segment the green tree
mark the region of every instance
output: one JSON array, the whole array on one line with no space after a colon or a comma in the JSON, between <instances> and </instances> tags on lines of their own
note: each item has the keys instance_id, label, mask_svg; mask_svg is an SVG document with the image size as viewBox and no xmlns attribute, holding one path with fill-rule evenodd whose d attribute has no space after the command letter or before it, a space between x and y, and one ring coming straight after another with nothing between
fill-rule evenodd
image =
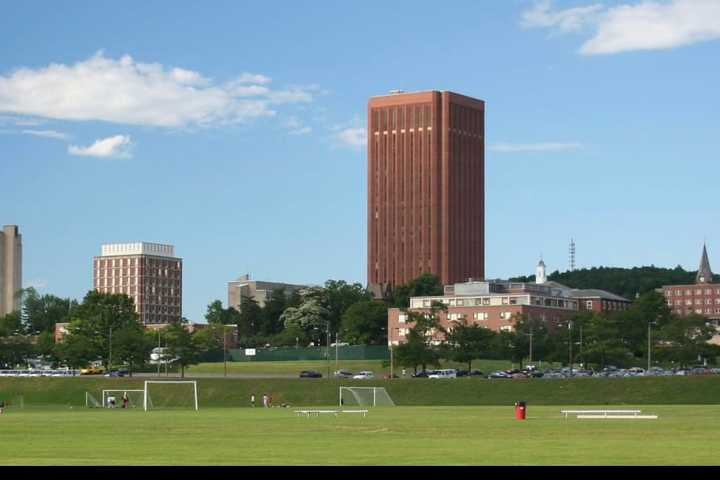
<instances>
[{"instance_id":1,"label":"green tree","mask_svg":"<svg viewBox=\"0 0 720 480\"><path fill-rule=\"evenodd\" d=\"M282 331L283 327L280 317L286 308L290 307L290 300L287 296L283 287L272 291L268 300L266 301L261 318L261 322L258 329L259 335L268 336L274 335Z\"/></svg>"},{"instance_id":2,"label":"green tree","mask_svg":"<svg viewBox=\"0 0 720 480\"><path fill-rule=\"evenodd\" d=\"M0 316L0 337L8 336L22 332L22 325L20 313L18 311L14 311L3 316Z\"/></svg>"},{"instance_id":3,"label":"green tree","mask_svg":"<svg viewBox=\"0 0 720 480\"><path fill-rule=\"evenodd\" d=\"M413 368L416 373L420 365L424 371L428 365L438 365L441 357L441 350L439 338L447 333L440 323L439 314L448 308L443 304L433 302L429 311L422 312L404 311L408 316L408 324L412 325L406 337L406 341L394 348L394 353L399 365Z\"/></svg>"},{"instance_id":4,"label":"green tree","mask_svg":"<svg viewBox=\"0 0 720 480\"><path fill-rule=\"evenodd\" d=\"M318 288L310 289L305 296L306 300L314 301L327 310L327 317L331 332L337 332L341 322L342 315L353 305L359 302L370 300L372 295L359 283L350 284L343 280L327 280L323 288ZM326 330L327 326L325 324L320 330Z\"/></svg>"},{"instance_id":5,"label":"green tree","mask_svg":"<svg viewBox=\"0 0 720 480\"><path fill-rule=\"evenodd\" d=\"M387 343L388 307L383 301L366 300L356 303L349 307L342 317L341 326L341 338L345 341L355 344L366 345L382 345Z\"/></svg>"},{"instance_id":6,"label":"green tree","mask_svg":"<svg viewBox=\"0 0 720 480\"><path fill-rule=\"evenodd\" d=\"M318 345L322 342L325 331L326 333L330 314L326 308L319 304L316 299L310 298L298 307L290 307L283 312L281 319L286 329L291 328L303 331L305 335L313 340Z\"/></svg>"},{"instance_id":7,"label":"green tree","mask_svg":"<svg viewBox=\"0 0 720 480\"><path fill-rule=\"evenodd\" d=\"M476 324L469 325L464 321L455 325L449 332L447 340L448 352L448 358L454 361L468 364L468 371L472 371L472 361L478 359L485 358L489 358L493 346L493 342L497 334L493 331L489 329Z\"/></svg>"},{"instance_id":8,"label":"green tree","mask_svg":"<svg viewBox=\"0 0 720 480\"><path fill-rule=\"evenodd\" d=\"M241 308L239 314L236 316L238 329L238 334L240 339L246 339L257 335L259 328L263 321L263 311L256 300L250 297L242 296Z\"/></svg>"},{"instance_id":9,"label":"green tree","mask_svg":"<svg viewBox=\"0 0 720 480\"><path fill-rule=\"evenodd\" d=\"M408 307L410 297L419 296L434 296L443 294L443 286L438 277L429 273L425 273L405 284L398 286L393 290L390 302L392 306L403 309Z\"/></svg>"},{"instance_id":10,"label":"green tree","mask_svg":"<svg viewBox=\"0 0 720 480\"><path fill-rule=\"evenodd\" d=\"M31 334L36 334L42 332L54 331L55 323L65 323L70 316L73 308L77 307L77 302L67 299L63 299L50 294L41 296L34 288L31 287L23 290L21 294L22 302L22 317L24 326L26 331Z\"/></svg>"},{"instance_id":11,"label":"green tree","mask_svg":"<svg viewBox=\"0 0 720 480\"><path fill-rule=\"evenodd\" d=\"M655 356L660 360L674 362L684 367L700 361L704 354L715 351L707 344L716 332L715 328L704 316L692 314L685 317L673 317L659 329L655 351Z\"/></svg>"},{"instance_id":12,"label":"green tree","mask_svg":"<svg viewBox=\"0 0 720 480\"><path fill-rule=\"evenodd\" d=\"M72 357L75 361L85 357L88 361L100 359L106 368L110 368L109 362L112 348L111 343L113 335L125 328L135 328L139 326L138 318L132 297L122 294L111 294L101 293L93 290L87 294L80 305L74 309L65 343L71 344L64 351L73 353ZM75 342L80 336L82 341Z\"/></svg>"},{"instance_id":13,"label":"green tree","mask_svg":"<svg viewBox=\"0 0 720 480\"><path fill-rule=\"evenodd\" d=\"M22 335L12 335L10 336L0 337L0 365L4 365L8 368L12 368L18 365L24 365L28 358L34 356L34 349L29 337Z\"/></svg>"},{"instance_id":14,"label":"green tree","mask_svg":"<svg viewBox=\"0 0 720 480\"><path fill-rule=\"evenodd\" d=\"M144 365L147 361L154 346L154 339L152 335L145 332L141 325L136 323L127 325L114 332L112 337L113 361L127 366L131 377L136 367Z\"/></svg>"},{"instance_id":15,"label":"green tree","mask_svg":"<svg viewBox=\"0 0 720 480\"><path fill-rule=\"evenodd\" d=\"M167 355L180 367L181 373L181 378L184 378L184 371L187 366L195 364L199 362L202 352L202 345L194 339L192 334L181 324L170 324L164 331L167 341Z\"/></svg>"}]
</instances>

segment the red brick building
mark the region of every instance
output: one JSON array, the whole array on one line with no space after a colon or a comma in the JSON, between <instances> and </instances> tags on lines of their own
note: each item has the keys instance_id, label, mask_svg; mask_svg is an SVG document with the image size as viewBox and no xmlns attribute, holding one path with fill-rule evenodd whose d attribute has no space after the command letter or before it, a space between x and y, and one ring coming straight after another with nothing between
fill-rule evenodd
<instances>
[{"instance_id":1,"label":"red brick building","mask_svg":"<svg viewBox=\"0 0 720 480\"><path fill-rule=\"evenodd\" d=\"M123 293L133 298L142 324L165 324L182 321L182 259L174 257L174 246L142 242L136 243L102 245L102 255L93 259L93 288L101 293Z\"/></svg>"},{"instance_id":2,"label":"red brick building","mask_svg":"<svg viewBox=\"0 0 720 480\"><path fill-rule=\"evenodd\" d=\"M720 284L713 283L713 274L710 267L706 246L703 246L703 250L695 284L685 285L668 285L661 288L662 292L670 309L678 315L687 315L693 313L703 315L716 321L720 320Z\"/></svg>"},{"instance_id":3,"label":"red brick building","mask_svg":"<svg viewBox=\"0 0 720 480\"><path fill-rule=\"evenodd\" d=\"M414 93L398 93L370 98L368 107L368 282L372 290L377 291L389 285L405 284L425 272L434 273L446 284L484 277L484 102L451 92L426 91Z\"/></svg>"},{"instance_id":4,"label":"red brick building","mask_svg":"<svg viewBox=\"0 0 720 480\"><path fill-rule=\"evenodd\" d=\"M478 324L496 331L512 331L518 315L526 315L530 318L540 320L551 330L577 313L582 310L605 311L624 310L632 303L623 297L601 290L573 289L559 283L545 280L545 266L542 260L538 266L536 283L513 282L497 280L493 281L472 281L446 286L443 296L414 297L410 299L409 312L429 313L433 301L446 305L447 311L438 313L440 324L450 330L455 322L466 322L470 324ZM409 323L409 316L403 309L391 308L388 312L388 338L390 344L395 345L403 342L413 325Z\"/></svg>"}]
</instances>

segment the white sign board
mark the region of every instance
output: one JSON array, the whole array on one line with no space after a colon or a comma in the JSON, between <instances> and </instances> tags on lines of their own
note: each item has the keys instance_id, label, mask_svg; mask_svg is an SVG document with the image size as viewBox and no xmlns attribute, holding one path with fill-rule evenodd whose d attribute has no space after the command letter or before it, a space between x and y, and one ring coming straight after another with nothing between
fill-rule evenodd
<instances>
[{"instance_id":1,"label":"white sign board","mask_svg":"<svg viewBox=\"0 0 720 480\"><path fill-rule=\"evenodd\" d=\"M256 354L256 350L254 349L245 349L245 356L255 356Z\"/></svg>"}]
</instances>

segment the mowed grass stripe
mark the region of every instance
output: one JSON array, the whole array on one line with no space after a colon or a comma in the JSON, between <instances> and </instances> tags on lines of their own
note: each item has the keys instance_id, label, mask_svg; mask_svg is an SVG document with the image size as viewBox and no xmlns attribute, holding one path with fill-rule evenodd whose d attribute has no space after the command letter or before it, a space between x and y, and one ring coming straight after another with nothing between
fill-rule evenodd
<instances>
[{"instance_id":1,"label":"mowed grass stripe","mask_svg":"<svg viewBox=\"0 0 720 480\"><path fill-rule=\"evenodd\" d=\"M4 446L0 453L0 465L333 465L576 465L717 465L718 458L711 446L720 439L720 409L716 406L642 406L643 411L660 415L660 420L599 421L565 420L559 413L562 406L529 406L527 421L514 420L512 407L404 407L372 409L367 418L352 415L303 418L295 416L291 409L257 409L207 408L200 411L165 411L79 410L11 411L1 419L0 428Z\"/></svg>"}]
</instances>

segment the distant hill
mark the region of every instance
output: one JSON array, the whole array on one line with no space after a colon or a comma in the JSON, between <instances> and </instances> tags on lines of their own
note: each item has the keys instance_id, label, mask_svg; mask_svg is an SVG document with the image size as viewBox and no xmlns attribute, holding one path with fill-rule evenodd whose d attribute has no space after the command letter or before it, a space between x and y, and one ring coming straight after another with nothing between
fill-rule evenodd
<instances>
[{"instance_id":1,"label":"distant hill","mask_svg":"<svg viewBox=\"0 0 720 480\"><path fill-rule=\"evenodd\" d=\"M636 294L641 293L658 288L664 285L689 284L695 283L696 271L686 271L680 265L672 269L651 266L629 268L605 267L596 267L563 272L555 271L549 275L548 279L561 283L570 287L582 289L591 288L606 290L632 300ZM527 282L535 282L535 275L511 278L512 281ZM720 282L720 275L714 275L714 282Z\"/></svg>"}]
</instances>

